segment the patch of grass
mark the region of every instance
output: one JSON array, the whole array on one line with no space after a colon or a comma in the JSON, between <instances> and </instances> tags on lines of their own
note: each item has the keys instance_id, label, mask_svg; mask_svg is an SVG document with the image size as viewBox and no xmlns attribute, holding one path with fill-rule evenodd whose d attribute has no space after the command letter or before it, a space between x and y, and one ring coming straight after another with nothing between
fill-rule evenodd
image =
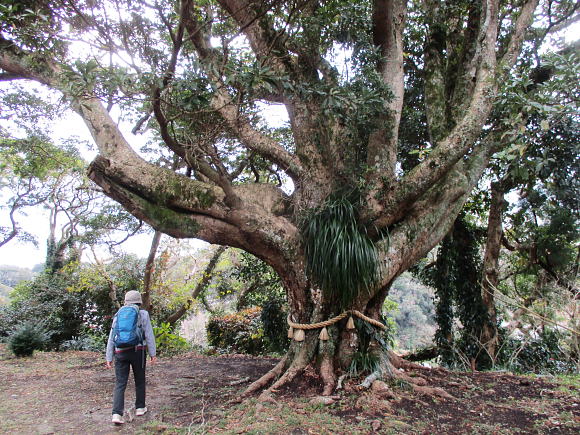
<instances>
[{"instance_id":1,"label":"patch of grass","mask_svg":"<svg viewBox=\"0 0 580 435\"><path fill-rule=\"evenodd\" d=\"M395 411L397 416L403 417L407 415L408 414L406 410L401 408L402 409L398 409Z\"/></svg>"},{"instance_id":2,"label":"patch of grass","mask_svg":"<svg viewBox=\"0 0 580 435\"><path fill-rule=\"evenodd\" d=\"M575 388L580 390L580 374L568 374L564 375L558 375L555 377L555 381L560 384L562 385L571 386Z\"/></svg>"},{"instance_id":3,"label":"patch of grass","mask_svg":"<svg viewBox=\"0 0 580 435\"><path fill-rule=\"evenodd\" d=\"M78 367L83 365L83 361L80 357L76 356L73 357L68 359L67 358L65 367L70 369L71 368L78 368Z\"/></svg>"},{"instance_id":4,"label":"patch of grass","mask_svg":"<svg viewBox=\"0 0 580 435\"><path fill-rule=\"evenodd\" d=\"M510 429L502 428L501 425L496 424L476 423L470 427L470 433L475 434L493 434L500 435L505 434L505 435L518 433L517 431L513 433Z\"/></svg>"},{"instance_id":5,"label":"patch of grass","mask_svg":"<svg viewBox=\"0 0 580 435\"><path fill-rule=\"evenodd\" d=\"M415 424L412 426L405 422L398 420L390 418L382 419L383 426L381 428L380 432L388 434L400 434L405 433L409 434L416 433L422 433L426 425L424 424Z\"/></svg>"},{"instance_id":6,"label":"patch of grass","mask_svg":"<svg viewBox=\"0 0 580 435\"><path fill-rule=\"evenodd\" d=\"M153 420L148 422L139 428L135 433L137 435L143 435L155 433L162 433L165 435L173 435L184 434L188 433L188 429L186 428L175 426L164 422ZM192 433L197 433L195 432L189 432Z\"/></svg>"},{"instance_id":7,"label":"patch of grass","mask_svg":"<svg viewBox=\"0 0 580 435\"><path fill-rule=\"evenodd\" d=\"M551 416L547 419L539 420L533 423L533 428L541 433L545 432L547 430L556 431L558 434L560 429L573 429L577 428L578 424L576 418L573 413L569 412L562 412Z\"/></svg>"},{"instance_id":8,"label":"patch of grass","mask_svg":"<svg viewBox=\"0 0 580 435\"><path fill-rule=\"evenodd\" d=\"M341 428L340 433L362 434L369 433L369 423L364 421L347 424L341 418L328 413L327 407L321 408L315 406L293 407L281 402L279 405L269 404L257 404L254 400L252 405L247 404L235 406L227 417L207 428L210 433L214 429L220 428L220 433L229 434L243 433L252 434L270 434L289 433L301 431L306 432L309 428L316 427L318 433L336 433L337 427Z\"/></svg>"},{"instance_id":9,"label":"patch of grass","mask_svg":"<svg viewBox=\"0 0 580 435\"><path fill-rule=\"evenodd\" d=\"M569 411L567 411L559 413L558 418L564 425L569 425L573 427L575 426L576 422L576 421L575 417L573 413Z\"/></svg>"}]
</instances>

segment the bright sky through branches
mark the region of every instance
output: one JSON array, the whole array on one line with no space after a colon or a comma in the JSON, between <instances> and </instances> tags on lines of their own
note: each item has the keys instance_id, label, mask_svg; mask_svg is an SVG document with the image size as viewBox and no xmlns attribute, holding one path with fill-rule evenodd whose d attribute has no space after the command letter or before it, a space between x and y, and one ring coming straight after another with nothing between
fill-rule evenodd
<instances>
[{"instance_id":1,"label":"bright sky through branches","mask_svg":"<svg viewBox=\"0 0 580 435\"><path fill-rule=\"evenodd\" d=\"M0 249L0 264L13 265L23 267L31 267L40 263L44 263L46 251L46 241L48 234L48 214L39 208L26 210L27 216L23 216L20 220L21 227L36 236L38 243L38 248L31 243L25 243L13 240ZM76 114L70 112L52 127L53 137L57 141L75 136L92 143L92 140L85 125ZM123 245L123 250L143 257L147 255L151 237L150 233L133 238ZM277 126L283 124L287 118L284 107L279 105L264 106L263 113L268 123ZM576 22L558 36L564 38L566 43L570 43L580 38L580 23ZM127 138L135 150L139 149L146 139L144 136L130 134L131 126L127 125L123 129ZM88 162L95 156L94 151L84 150L83 156ZM7 89L11 86L10 82L0 83L0 90ZM10 130L10 125L3 119L0 125ZM4 216L0 216L0 219L4 221Z\"/></svg>"}]
</instances>

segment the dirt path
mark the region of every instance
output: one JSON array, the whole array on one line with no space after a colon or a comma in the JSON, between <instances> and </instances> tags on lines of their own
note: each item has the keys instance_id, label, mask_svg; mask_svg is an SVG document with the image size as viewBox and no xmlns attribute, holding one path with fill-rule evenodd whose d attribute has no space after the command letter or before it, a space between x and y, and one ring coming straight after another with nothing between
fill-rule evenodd
<instances>
[{"instance_id":1,"label":"dirt path","mask_svg":"<svg viewBox=\"0 0 580 435\"><path fill-rule=\"evenodd\" d=\"M197 424L223 417L228 407L228 402L244 385L229 385L248 378L254 379L271 368L277 361L272 359L237 356L214 358L195 354L166 359L160 357L158 364L147 368L147 404L150 412L122 426L116 427L110 424L112 393L114 382L114 371L106 369L101 355L90 352L38 353L32 358L23 359L7 358L5 352L0 364L0 434L48 434L52 433L87 434L136 433L141 427L147 434L147 424L154 421L156 426L165 422L173 426ZM126 407L132 406L135 399L132 378L127 388Z\"/></svg>"},{"instance_id":2,"label":"dirt path","mask_svg":"<svg viewBox=\"0 0 580 435\"><path fill-rule=\"evenodd\" d=\"M300 384L278 392L275 403L257 403L255 398L235 406L232 401L249 382L264 373L276 363L276 359L239 356L211 357L193 354L170 358L160 358L158 366L148 367L148 414L117 428L110 423L111 394L114 383L114 371L105 369L101 355L89 352L37 353L33 358L21 359L12 358L0 345L0 434L116 434L153 433L176 434L194 433L313 434L366 434L370 433L419 434L580 434L580 377L571 378L568 385L560 385L541 379L497 373L418 372L432 385L443 388L454 397L446 400L412 393L403 386L393 386L386 397L359 390L355 382L349 382L329 407L313 402L312 398L317 396L319 383L314 374L307 373ZM134 400L134 387L130 381L125 401L129 406Z\"/></svg>"}]
</instances>

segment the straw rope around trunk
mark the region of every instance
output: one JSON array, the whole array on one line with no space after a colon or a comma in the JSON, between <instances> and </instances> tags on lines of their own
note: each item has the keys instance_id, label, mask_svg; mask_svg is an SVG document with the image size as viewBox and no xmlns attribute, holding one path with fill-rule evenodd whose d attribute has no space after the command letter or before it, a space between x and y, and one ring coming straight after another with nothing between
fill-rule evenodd
<instances>
[{"instance_id":1,"label":"straw rope around trunk","mask_svg":"<svg viewBox=\"0 0 580 435\"><path fill-rule=\"evenodd\" d=\"M330 319L321 322L309 324L295 323L291 319L289 314L287 318L287 322L290 327L288 333L288 338L292 338L296 341L304 341L304 330L309 330L322 328L319 338L322 340L327 340L329 339L326 327L338 322L350 315L350 317L347 323L347 329L354 329L354 322L352 318L352 314L367 322L383 330L388 329L385 325L374 319L368 317L362 313L356 310L348 310Z\"/></svg>"}]
</instances>

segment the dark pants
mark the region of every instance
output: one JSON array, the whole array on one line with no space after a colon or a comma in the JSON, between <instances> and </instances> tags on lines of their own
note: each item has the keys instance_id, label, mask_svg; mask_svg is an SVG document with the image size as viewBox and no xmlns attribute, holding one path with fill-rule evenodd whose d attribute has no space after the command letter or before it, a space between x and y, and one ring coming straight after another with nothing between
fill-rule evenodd
<instances>
[{"instance_id":1,"label":"dark pants","mask_svg":"<svg viewBox=\"0 0 580 435\"><path fill-rule=\"evenodd\" d=\"M146 350L138 350L132 349L121 352L115 354L115 371L116 381L113 399L113 408L112 413L115 414L123 415L124 411L124 396L128 380L130 369L132 367L134 376L136 392L136 397L135 408L145 408L146 386L146 380L145 376L146 360L145 356Z\"/></svg>"}]
</instances>

